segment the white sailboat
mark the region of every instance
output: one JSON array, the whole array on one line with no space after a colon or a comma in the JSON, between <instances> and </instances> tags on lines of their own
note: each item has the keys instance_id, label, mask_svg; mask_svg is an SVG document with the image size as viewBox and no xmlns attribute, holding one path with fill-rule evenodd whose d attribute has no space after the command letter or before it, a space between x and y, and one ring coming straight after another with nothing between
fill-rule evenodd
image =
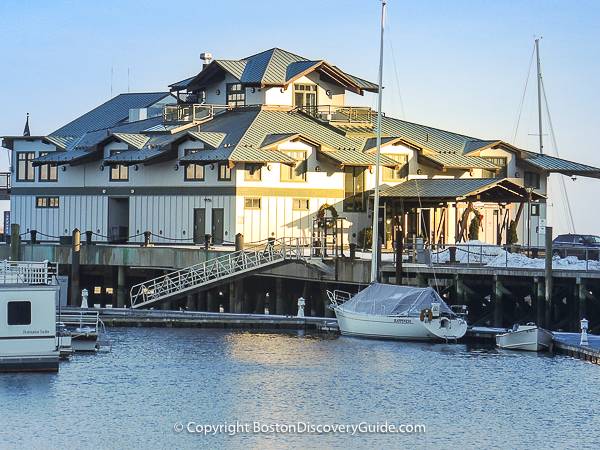
<instances>
[{"instance_id":1,"label":"white sailboat","mask_svg":"<svg viewBox=\"0 0 600 450\"><path fill-rule=\"evenodd\" d=\"M326 291L338 321L338 325L342 334L376 338L389 338L413 340L456 340L462 338L467 330L467 324L465 320L454 313L432 288L421 288L382 284L378 283L379 277L378 257L379 247L379 190L382 107L383 46L386 0L382 0L379 77L377 128L377 144L373 217L372 257L371 268L371 285L353 297L342 291Z\"/></svg>"}]
</instances>

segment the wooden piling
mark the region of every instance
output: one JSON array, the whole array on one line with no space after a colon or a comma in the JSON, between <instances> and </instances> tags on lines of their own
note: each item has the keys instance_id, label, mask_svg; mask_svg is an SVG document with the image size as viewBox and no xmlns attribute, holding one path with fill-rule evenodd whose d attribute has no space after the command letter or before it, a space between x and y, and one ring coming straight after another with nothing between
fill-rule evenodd
<instances>
[{"instance_id":1,"label":"wooden piling","mask_svg":"<svg viewBox=\"0 0 600 450\"><path fill-rule=\"evenodd\" d=\"M196 292L196 309L199 311L207 311L207 302L206 291Z\"/></svg>"},{"instance_id":2,"label":"wooden piling","mask_svg":"<svg viewBox=\"0 0 600 450\"><path fill-rule=\"evenodd\" d=\"M72 233L71 265L70 282L70 287L69 306L80 306L80 257L81 243L80 238L81 238L79 229L75 228Z\"/></svg>"},{"instance_id":3,"label":"wooden piling","mask_svg":"<svg viewBox=\"0 0 600 450\"><path fill-rule=\"evenodd\" d=\"M545 308L545 322L544 326L550 330L552 327L552 305L553 283L552 265L553 249L553 232L552 227L546 225L545 232Z\"/></svg>"},{"instance_id":4,"label":"wooden piling","mask_svg":"<svg viewBox=\"0 0 600 450\"><path fill-rule=\"evenodd\" d=\"M206 291L206 294L207 308L209 312L219 312L219 299L218 299L215 291L211 289Z\"/></svg>"},{"instance_id":5,"label":"wooden piling","mask_svg":"<svg viewBox=\"0 0 600 450\"><path fill-rule=\"evenodd\" d=\"M494 306L493 323L494 327L502 327L503 323L503 295L504 291L501 280L497 275L494 275Z\"/></svg>"},{"instance_id":6,"label":"wooden piling","mask_svg":"<svg viewBox=\"0 0 600 450\"><path fill-rule=\"evenodd\" d=\"M117 271L117 290L116 294L117 298L117 308L123 308L127 305L126 278L126 266L118 266Z\"/></svg>"},{"instance_id":7,"label":"wooden piling","mask_svg":"<svg viewBox=\"0 0 600 450\"><path fill-rule=\"evenodd\" d=\"M20 230L20 224L11 224L10 249L10 257L12 261L18 261L22 259L21 243Z\"/></svg>"}]
</instances>

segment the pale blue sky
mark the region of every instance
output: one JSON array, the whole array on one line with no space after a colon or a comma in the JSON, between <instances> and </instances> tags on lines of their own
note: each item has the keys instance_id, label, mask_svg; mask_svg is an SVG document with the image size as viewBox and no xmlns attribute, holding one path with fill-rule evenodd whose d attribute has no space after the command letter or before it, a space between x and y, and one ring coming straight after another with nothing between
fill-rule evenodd
<instances>
[{"instance_id":1,"label":"pale blue sky","mask_svg":"<svg viewBox=\"0 0 600 450\"><path fill-rule=\"evenodd\" d=\"M199 52L210 51L218 58L237 58L277 46L313 59L326 59L354 74L376 81L379 2L375 0L306 0L302 2L221 0L217 2L179 0L174 2L152 0L128 1L3 0L0 4L0 83L4 105L0 110L0 135L21 134L26 112L30 112L32 133L45 134L110 98L111 65L113 69L113 93L126 92L129 67L131 92L164 90L169 83L191 76L200 69ZM562 157L600 166L600 153L595 134L600 118L598 81L600 77L600 1L551 1L468 0L414 2L389 0L384 82L386 86L384 108L389 115L482 138L511 140L535 34L543 36L541 47L544 77ZM593 200L600 197L600 180L567 180L578 231L600 233L599 214ZM536 122L534 81L532 77L516 145L536 150ZM375 105L374 94L359 101ZM564 230L563 220L554 224ZM401 91L405 115L400 105Z\"/></svg>"}]
</instances>

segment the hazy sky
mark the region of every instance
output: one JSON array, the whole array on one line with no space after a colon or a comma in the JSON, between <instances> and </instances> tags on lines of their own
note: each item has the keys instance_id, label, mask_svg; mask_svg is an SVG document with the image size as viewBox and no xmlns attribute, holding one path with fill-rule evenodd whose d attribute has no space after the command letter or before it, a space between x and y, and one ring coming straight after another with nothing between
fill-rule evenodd
<instances>
[{"instance_id":1,"label":"hazy sky","mask_svg":"<svg viewBox=\"0 0 600 450\"><path fill-rule=\"evenodd\" d=\"M216 2L179 0L173 3L162 0L127 1L1 0L0 5L0 84L4 102L0 112L0 135L22 134L26 111L31 113L31 134L46 134L111 97L111 68L113 93L143 91L164 91L167 85L200 71L199 52L211 51L216 58L239 58L271 47L280 47L313 59L325 59L356 75L376 81L378 57L379 5L378 0L305 0L301 2L222 0ZM561 157L600 167L600 154L595 133L599 124L600 36L600 1L502 0L405 1L389 0L384 77L386 114L486 139L501 139L511 142L535 35L543 35L541 49L544 78ZM600 233L600 213L593 198L600 198L600 180L566 179L578 232ZM516 142L519 147L536 150L536 135L535 80L532 73ZM555 226L564 230L564 206L558 205ZM375 105L375 95L368 94L359 102ZM552 152L550 136L546 136L548 153Z\"/></svg>"}]
</instances>

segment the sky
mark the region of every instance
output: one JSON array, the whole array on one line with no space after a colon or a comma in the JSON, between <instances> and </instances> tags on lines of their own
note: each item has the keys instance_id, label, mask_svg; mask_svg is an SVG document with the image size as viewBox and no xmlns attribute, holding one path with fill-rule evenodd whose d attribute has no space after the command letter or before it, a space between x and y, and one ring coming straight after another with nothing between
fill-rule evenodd
<instances>
[{"instance_id":1,"label":"sky","mask_svg":"<svg viewBox=\"0 0 600 450\"><path fill-rule=\"evenodd\" d=\"M22 134L26 112L30 113L31 134L46 134L121 92L163 91L167 85L195 74L201 69L200 52L211 51L216 58L235 59L277 46L312 59L325 59L353 74L377 82L380 2L376 0L306 0L302 2L223 0L216 2L180 0L173 4L156 0L132 1L1 0L0 5L0 92L5 104L0 109L0 135ZM422 1L388 0L384 60L384 110L388 115L485 139L501 139L526 149L537 150L537 125L535 73L531 75L515 140L514 133L535 36L541 36L542 71L560 156L600 167L600 152L594 135L600 122L600 26L600 0L484 0ZM600 180L565 178L577 232L600 234L600 212L593 199L600 198ZM551 221L556 232L567 231L565 201L554 195ZM365 97L351 97L354 103L376 106L376 95L366 93ZM555 153L549 135L545 135L547 153ZM0 154L0 166L5 169L8 157ZM558 183L553 179L551 194L558 191Z\"/></svg>"}]
</instances>

